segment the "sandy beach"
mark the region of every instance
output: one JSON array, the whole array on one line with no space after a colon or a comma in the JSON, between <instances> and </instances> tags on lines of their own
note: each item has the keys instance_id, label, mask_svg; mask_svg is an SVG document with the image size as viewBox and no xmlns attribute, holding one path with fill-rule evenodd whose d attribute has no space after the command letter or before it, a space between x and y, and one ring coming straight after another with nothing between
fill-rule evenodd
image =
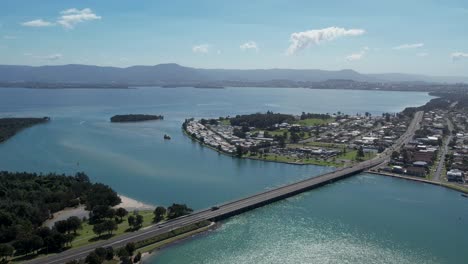
<instances>
[{"instance_id":1,"label":"sandy beach","mask_svg":"<svg viewBox=\"0 0 468 264\"><path fill-rule=\"evenodd\" d=\"M80 218L89 217L89 211L85 210L85 205L81 205L75 208L67 208L58 212L54 213L52 218L45 221L43 225L45 226L52 227L54 223L61 220L65 220L72 216L76 216ZM122 201L120 205L114 206L115 209L120 207L124 208L128 211L143 210L154 210L155 206L147 204L125 196L118 194Z\"/></svg>"}]
</instances>

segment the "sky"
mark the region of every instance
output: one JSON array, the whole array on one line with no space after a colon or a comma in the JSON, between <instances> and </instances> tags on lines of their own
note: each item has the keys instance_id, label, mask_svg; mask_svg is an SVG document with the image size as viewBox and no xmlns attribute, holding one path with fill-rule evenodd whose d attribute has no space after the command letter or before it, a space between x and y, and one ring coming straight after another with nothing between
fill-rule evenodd
<instances>
[{"instance_id":1,"label":"sky","mask_svg":"<svg viewBox=\"0 0 468 264\"><path fill-rule=\"evenodd\" d=\"M54 0L0 0L0 64L29 65L37 66L43 65L82 64L124 67L134 65L154 65L162 63L176 63L186 66L201 68L253 69L268 68L322 69L327 70L351 69L364 73L408 73L445 76L468 76L468 0L396 0L390 1L368 0L341 1L331 0L322 1L300 0L242 0L232 1L210 0L185 1L129 0L72 1Z\"/></svg>"}]
</instances>

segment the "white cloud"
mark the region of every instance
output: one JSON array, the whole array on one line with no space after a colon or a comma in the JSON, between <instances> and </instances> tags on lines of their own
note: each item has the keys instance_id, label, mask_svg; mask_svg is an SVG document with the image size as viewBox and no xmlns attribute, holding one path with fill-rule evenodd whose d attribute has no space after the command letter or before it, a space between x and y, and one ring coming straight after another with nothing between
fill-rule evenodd
<instances>
[{"instance_id":1,"label":"white cloud","mask_svg":"<svg viewBox=\"0 0 468 264\"><path fill-rule=\"evenodd\" d=\"M25 53L22 55L27 56L37 59L52 61L58 60L62 58L63 56L63 55L59 53L47 55L43 55L39 56L40 55L34 55L31 53Z\"/></svg>"},{"instance_id":2,"label":"white cloud","mask_svg":"<svg viewBox=\"0 0 468 264\"><path fill-rule=\"evenodd\" d=\"M333 40L340 37L349 36L358 36L364 34L366 30L360 29L348 29L336 27L329 27L327 28L310 30L308 31L291 33L290 40L291 43L286 52L288 55L292 55L301 50L309 46L314 45L318 45L324 42Z\"/></svg>"},{"instance_id":3,"label":"white cloud","mask_svg":"<svg viewBox=\"0 0 468 264\"><path fill-rule=\"evenodd\" d=\"M425 52L420 52L415 54L417 55L415 56L421 57L425 57L429 56L429 53Z\"/></svg>"},{"instance_id":4,"label":"white cloud","mask_svg":"<svg viewBox=\"0 0 468 264\"><path fill-rule=\"evenodd\" d=\"M403 44L392 48L395 50L410 49L416 48L420 48L424 46L424 43L416 43L412 44Z\"/></svg>"},{"instance_id":5,"label":"white cloud","mask_svg":"<svg viewBox=\"0 0 468 264\"><path fill-rule=\"evenodd\" d=\"M454 52L451 54L451 58L454 60L468 59L468 53L460 52Z\"/></svg>"},{"instance_id":6,"label":"white cloud","mask_svg":"<svg viewBox=\"0 0 468 264\"><path fill-rule=\"evenodd\" d=\"M37 19L35 20L29 21L21 23L21 25L29 27L44 27L53 26L54 24L54 23L42 20L43 19Z\"/></svg>"},{"instance_id":7,"label":"white cloud","mask_svg":"<svg viewBox=\"0 0 468 264\"><path fill-rule=\"evenodd\" d=\"M192 51L195 53L208 53L209 51L210 45L208 44L199 44L201 45L196 45L192 47Z\"/></svg>"},{"instance_id":8,"label":"white cloud","mask_svg":"<svg viewBox=\"0 0 468 264\"><path fill-rule=\"evenodd\" d=\"M257 51L259 50L257 43L253 41L249 41L247 42L246 42L240 45L240 49L244 51L251 49L253 49Z\"/></svg>"},{"instance_id":9,"label":"white cloud","mask_svg":"<svg viewBox=\"0 0 468 264\"><path fill-rule=\"evenodd\" d=\"M367 52L370 49L367 46L365 47L363 47L362 50L356 53L351 54L346 57L346 60L350 61L354 61L361 60Z\"/></svg>"},{"instance_id":10,"label":"white cloud","mask_svg":"<svg viewBox=\"0 0 468 264\"><path fill-rule=\"evenodd\" d=\"M11 35L4 35L3 38L6 39L10 40L15 39L18 37Z\"/></svg>"},{"instance_id":11,"label":"white cloud","mask_svg":"<svg viewBox=\"0 0 468 264\"><path fill-rule=\"evenodd\" d=\"M81 23L87 21L99 20L103 17L97 15L89 8L85 8L81 10L74 8L70 8L72 9L68 9L61 12L61 15L57 21L57 23L68 29L73 29L76 24Z\"/></svg>"}]
</instances>

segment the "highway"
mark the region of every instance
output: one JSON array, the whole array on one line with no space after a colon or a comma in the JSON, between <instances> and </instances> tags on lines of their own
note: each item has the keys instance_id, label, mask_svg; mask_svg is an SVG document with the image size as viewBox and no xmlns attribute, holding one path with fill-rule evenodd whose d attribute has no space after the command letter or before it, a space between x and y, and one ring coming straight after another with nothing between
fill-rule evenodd
<instances>
[{"instance_id":1,"label":"highway","mask_svg":"<svg viewBox=\"0 0 468 264\"><path fill-rule=\"evenodd\" d=\"M341 168L333 172L314 177L291 184L266 191L248 197L218 205L213 209L211 208L198 211L186 216L175 219L161 224L157 224L135 232L124 234L114 238L78 248L68 250L58 254L31 260L25 263L36 264L49 264L65 263L71 260L84 258L97 247L106 247L111 246L114 248L124 247L126 243L141 241L173 230L182 227L197 223L204 220L217 221L225 219L230 217L301 193L336 181L351 176L378 165L384 162L388 161L393 149L397 149L410 140L418 126L423 114L422 112L417 112L414 117L405 133L396 141L394 145L371 160L359 163L353 166Z\"/></svg>"}]
</instances>

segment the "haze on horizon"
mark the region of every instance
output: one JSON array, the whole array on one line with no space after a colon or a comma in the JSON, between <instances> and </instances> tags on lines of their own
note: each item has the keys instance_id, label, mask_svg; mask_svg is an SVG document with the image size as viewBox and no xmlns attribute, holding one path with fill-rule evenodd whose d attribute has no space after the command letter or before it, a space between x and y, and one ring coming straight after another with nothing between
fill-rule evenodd
<instances>
[{"instance_id":1,"label":"haze on horizon","mask_svg":"<svg viewBox=\"0 0 468 264\"><path fill-rule=\"evenodd\" d=\"M226 2L207 0L193 2L181 1L141 1L137 3L128 1L42 1L39 6L32 1L19 0L0 3L0 64L29 65L48 65L81 64L123 67L134 65L152 65L169 62L199 68L251 69L280 68L337 70L350 69L365 73L378 73L393 72L432 75L468 75L468 3L456 0L442 1L378 1L362 0L350 2L342 1L323 1L319 3L308 1L244 1Z\"/></svg>"}]
</instances>

